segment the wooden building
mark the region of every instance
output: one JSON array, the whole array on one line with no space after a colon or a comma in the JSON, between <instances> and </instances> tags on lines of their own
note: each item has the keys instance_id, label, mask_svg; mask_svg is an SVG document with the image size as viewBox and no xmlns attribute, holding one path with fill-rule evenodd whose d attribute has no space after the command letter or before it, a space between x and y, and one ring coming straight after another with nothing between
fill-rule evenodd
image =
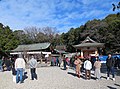
<instances>
[{"instance_id":1,"label":"wooden building","mask_svg":"<svg viewBox=\"0 0 120 89\"><path fill-rule=\"evenodd\" d=\"M37 43L35 44L21 45L19 45L16 49L12 50L11 51L10 55L17 55L22 54L25 59L26 57L26 61L28 59L29 61L29 55L33 55L33 53L36 57L36 59L40 60L38 59L42 57L43 54L44 57L48 57L51 53L50 46L52 45L49 43Z\"/></svg>"},{"instance_id":2,"label":"wooden building","mask_svg":"<svg viewBox=\"0 0 120 89\"><path fill-rule=\"evenodd\" d=\"M77 49L81 50L80 54L82 58L83 57L87 57L92 56L99 55L99 50L102 50L103 46L104 48L104 43L99 43L93 40L88 36L85 40L81 42L81 44L76 45L72 46L75 47Z\"/></svg>"}]
</instances>

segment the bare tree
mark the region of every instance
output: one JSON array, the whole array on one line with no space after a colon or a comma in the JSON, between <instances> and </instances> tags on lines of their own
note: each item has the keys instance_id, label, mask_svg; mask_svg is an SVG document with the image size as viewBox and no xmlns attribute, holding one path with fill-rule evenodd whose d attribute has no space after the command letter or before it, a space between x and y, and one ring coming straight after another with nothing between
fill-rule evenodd
<instances>
[{"instance_id":1,"label":"bare tree","mask_svg":"<svg viewBox=\"0 0 120 89\"><path fill-rule=\"evenodd\" d=\"M28 34L28 35L31 39L36 40L36 37L38 33L39 33L38 28L34 27L28 27L24 28L25 33Z\"/></svg>"},{"instance_id":2,"label":"bare tree","mask_svg":"<svg viewBox=\"0 0 120 89\"><path fill-rule=\"evenodd\" d=\"M48 27L39 28L35 27L27 27L23 30L25 30L26 34L28 34L30 38L31 39L35 42L38 42L36 43L41 42L48 42L52 43L54 38L56 37L56 35L58 32L56 28Z\"/></svg>"}]
</instances>

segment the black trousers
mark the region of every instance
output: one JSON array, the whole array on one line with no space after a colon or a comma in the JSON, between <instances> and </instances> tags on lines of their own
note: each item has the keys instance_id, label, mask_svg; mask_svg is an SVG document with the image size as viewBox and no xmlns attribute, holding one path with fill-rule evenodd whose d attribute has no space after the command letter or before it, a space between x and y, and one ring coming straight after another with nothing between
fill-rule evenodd
<instances>
[{"instance_id":1,"label":"black trousers","mask_svg":"<svg viewBox=\"0 0 120 89\"><path fill-rule=\"evenodd\" d=\"M107 77L111 76L110 75L110 71L112 73L112 77L115 78L114 69L114 67L107 67Z\"/></svg>"},{"instance_id":2,"label":"black trousers","mask_svg":"<svg viewBox=\"0 0 120 89\"><path fill-rule=\"evenodd\" d=\"M34 78L37 80L36 68L32 68L30 69L31 73L31 79L34 80Z\"/></svg>"},{"instance_id":3,"label":"black trousers","mask_svg":"<svg viewBox=\"0 0 120 89\"><path fill-rule=\"evenodd\" d=\"M65 59L64 61L63 59L63 64L65 71L67 69L66 64L67 64Z\"/></svg>"}]
</instances>

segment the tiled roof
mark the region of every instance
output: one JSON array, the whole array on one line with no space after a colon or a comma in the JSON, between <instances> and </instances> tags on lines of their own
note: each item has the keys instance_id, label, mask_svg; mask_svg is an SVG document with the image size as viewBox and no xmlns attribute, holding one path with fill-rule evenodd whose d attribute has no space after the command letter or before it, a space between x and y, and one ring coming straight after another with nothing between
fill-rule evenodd
<instances>
[{"instance_id":1,"label":"tiled roof","mask_svg":"<svg viewBox=\"0 0 120 89\"><path fill-rule=\"evenodd\" d=\"M20 45L15 49L11 51L25 51L25 50L29 51L33 51L38 50L47 49L50 45L50 43L35 43L37 44L32 44L24 45Z\"/></svg>"},{"instance_id":2,"label":"tiled roof","mask_svg":"<svg viewBox=\"0 0 120 89\"><path fill-rule=\"evenodd\" d=\"M73 47L77 48L82 47L104 47L104 43L99 43L93 40L88 36L83 42L82 40L82 43L77 45L73 45Z\"/></svg>"},{"instance_id":3,"label":"tiled roof","mask_svg":"<svg viewBox=\"0 0 120 89\"><path fill-rule=\"evenodd\" d=\"M82 44L74 45L73 47L77 48L80 47L104 47L104 43L86 43Z\"/></svg>"},{"instance_id":4,"label":"tiled roof","mask_svg":"<svg viewBox=\"0 0 120 89\"><path fill-rule=\"evenodd\" d=\"M97 43L97 42L93 40L92 40L88 35L84 41L83 40L81 44L85 43L89 43L87 42L92 43Z\"/></svg>"}]
</instances>

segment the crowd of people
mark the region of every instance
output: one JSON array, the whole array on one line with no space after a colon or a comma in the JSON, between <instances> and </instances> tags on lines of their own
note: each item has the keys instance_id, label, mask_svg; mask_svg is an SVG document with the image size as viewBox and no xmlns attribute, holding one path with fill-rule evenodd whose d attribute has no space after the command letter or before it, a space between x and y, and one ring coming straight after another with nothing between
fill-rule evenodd
<instances>
[{"instance_id":1,"label":"crowd of people","mask_svg":"<svg viewBox=\"0 0 120 89\"><path fill-rule=\"evenodd\" d=\"M80 56L74 55L76 56L72 57L69 61L69 58L64 56L56 57L51 57L51 66L56 66L60 67L62 66L64 70L67 70L67 66L69 66L75 68L76 75L79 79L80 78L82 73L80 72L85 72L85 76L84 76L86 80L90 80L91 78L91 70L95 69L94 70L94 75L96 79L96 80L100 80L101 78L101 70L100 72L101 66L101 62L98 56L95 56L95 59L94 64L91 60L91 58L82 59L78 57ZM24 79L25 67L26 63L24 57L23 59L22 55L19 55L16 59L14 58L7 58L7 60L4 56L0 61L0 71L11 71L12 69L13 80L14 82L19 83L23 83ZM111 79L110 78L110 73L112 74L112 78L114 82L115 80L115 69L114 71L115 59L111 56L113 55L109 54L107 59L106 59L107 75L107 80ZM30 59L27 63L28 64L30 69L31 79L32 80L36 79L37 81L37 76L36 69L38 64L37 59L36 60L33 54L32 56L31 54Z\"/></svg>"},{"instance_id":2,"label":"crowd of people","mask_svg":"<svg viewBox=\"0 0 120 89\"><path fill-rule=\"evenodd\" d=\"M10 71L12 67L12 64L14 64L14 60L8 57L4 57L4 55L0 60L0 71Z\"/></svg>"},{"instance_id":3,"label":"crowd of people","mask_svg":"<svg viewBox=\"0 0 120 89\"><path fill-rule=\"evenodd\" d=\"M62 56L64 57L59 57L55 58L57 57L52 57L51 64L53 66L58 66L59 64L59 68L61 64L62 65L64 70L68 69L67 68L66 66L70 66L75 68L76 74L76 75L79 79L82 71L83 72L84 70L85 74L85 79L89 79L87 80L91 79L91 70L94 70L94 75L96 79L96 80L100 80L101 78L101 61L98 56L95 56L94 61L93 60L93 59L89 57L85 59L78 58L80 57L76 55L69 60L68 57ZM108 56L106 60L107 76L107 80L111 79L109 78L110 76L110 72L112 75L112 80L115 81L115 71L116 57L114 59L111 54L108 54Z\"/></svg>"},{"instance_id":4,"label":"crowd of people","mask_svg":"<svg viewBox=\"0 0 120 89\"><path fill-rule=\"evenodd\" d=\"M101 64L102 66L101 61L98 56L96 56L94 62L92 62L94 61L90 59L92 58L88 58L84 59L84 60L79 58L79 56L74 56L74 58L71 58L68 64L68 58L64 58L64 56L62 60L63 60L63 66L65 71L67 69L66 65L68 65L74 67L76 71L76 77L77 75L79 79L80 77L81 72L83 72L84 70L85 74L85 79L89 79L87 80L91 79L91 70L94 70L94 73L96 80L100 80L101 78ZM106 60L107 75L107 80L111 79L109 78L110 76L110 72L112 75L112 80L115 81L115 67L116 59L111 56L113 55L109 54L108 55L108 56Z\"/></svg>"},{"instance_id":5,"label":"crowd of people","mask_svg":"<svg viewBox=\"0 0 120 89\"><path fill-rule=\"evenodd\" d=\"M1 72L8 71L12 71L13 78L13 82L18 83L23 83L26 75L24 74L26 73L25 70L26 63L25 60L22 55L18 55L18 57L16 58L10 58L12 57L8 58L4 58L4 56L0 61L0 70ZM38 63L37 62L37 58L36 60L32 54L30 58L30 59L27 64L29 65L31 76L31 80L32 80L36 79L37 81L37 79L36 68Z\"/></svg>"}]
</instances>

